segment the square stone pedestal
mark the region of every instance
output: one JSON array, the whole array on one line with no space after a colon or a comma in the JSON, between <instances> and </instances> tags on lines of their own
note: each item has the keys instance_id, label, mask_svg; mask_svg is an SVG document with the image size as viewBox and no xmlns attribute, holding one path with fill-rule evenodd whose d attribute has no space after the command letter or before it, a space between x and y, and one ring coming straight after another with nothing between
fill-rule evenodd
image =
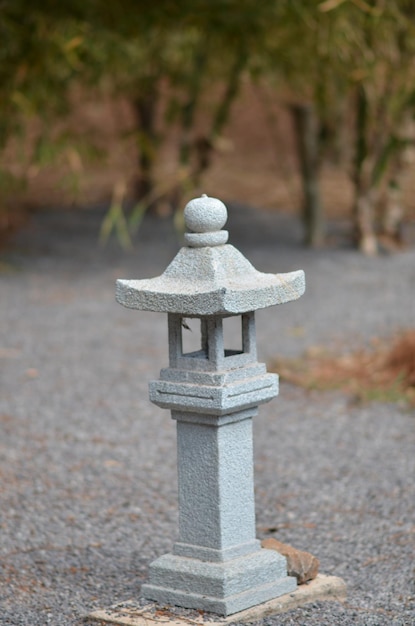
<instances>
[{"instance_id":1,"label":"square stone pedestal","mask_svg":"<svg viewBox=\"0 0 415 626\"><path fill-rule=\"evenodd\" d=\"M307 584L300 585L292 592L226 617L217 616L211 613L204 615L202 611L198 611L171 606L167 606L152 602L145 603L142 599L137 602L129 601L115 605L107 609L98 610L88 615L89 619L124 626L188 626L192 624L196 626L226 626L231 623L247 623L260 620L268 616L284 613L316 601L334 601L343 602L346 598L346 585L341 578L319 574L316 579Z\"/></svg>"},{"instance_id":2,"label":"square stone pedestal","mask_svg":"<svg viewBox=\"0 0 415 626\"><path fill-rule=\"evenodd\" d=\"M297 585L295 578L287 576L286 559L276 552L264 549L224 562L206 562L196 559L167 554L162 556L151 564L149 583L143 585L141 592L143 596L171 605L204 610L226 616L295 590Z\"/></svg>"}]
</instances>

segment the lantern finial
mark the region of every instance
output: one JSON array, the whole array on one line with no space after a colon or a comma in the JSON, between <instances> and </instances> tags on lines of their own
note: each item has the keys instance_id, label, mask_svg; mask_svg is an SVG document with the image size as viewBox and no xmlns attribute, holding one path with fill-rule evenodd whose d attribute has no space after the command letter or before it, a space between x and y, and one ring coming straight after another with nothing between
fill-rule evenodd
<instances>
[{"instance_id":1,"label":"lantern finial","mask_svg":"<svg viewBox=\"0 0 415 626\"><path fill-rule=\"evenodd\" d=\"M227 210L224 204L219 199L213 198L203 194L200 198L192 199L186 206L184 210L184 219L187 231L184 236L186 244L190 247L208 247L226 244L228 240L228 231L221 230L227 220Z\"/></svg>"}]
</instances>

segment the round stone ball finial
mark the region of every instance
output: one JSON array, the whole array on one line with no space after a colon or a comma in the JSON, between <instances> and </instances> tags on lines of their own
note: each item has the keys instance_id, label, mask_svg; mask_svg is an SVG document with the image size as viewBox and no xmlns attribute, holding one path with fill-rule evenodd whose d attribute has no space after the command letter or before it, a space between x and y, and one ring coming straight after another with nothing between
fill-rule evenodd
<instances>
[{"instance_id":1,"label":"round stone ball finial","mask_svg":"<svg viewBox=\"0 0 415 626\"><path fill-rule=\"evenodd\" d=\"M200 198L196 198L190 201L186 206L184 210L184 220L187 231L184 236L186 242L189 247L201 247L222 245L226 243L228 239L228 232L222 229L227 220L227 210L225 205L219 199L213 198L203 194Z\"/></svg>"}]
</instances>

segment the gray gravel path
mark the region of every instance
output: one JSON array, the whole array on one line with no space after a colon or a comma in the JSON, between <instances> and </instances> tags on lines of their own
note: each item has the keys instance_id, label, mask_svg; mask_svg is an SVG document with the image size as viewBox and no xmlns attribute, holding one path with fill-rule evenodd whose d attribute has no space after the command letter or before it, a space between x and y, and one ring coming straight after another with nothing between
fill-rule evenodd
<instances>
[{"instance_id":1,"label":"gray gravel path","mask_svg":"<svg viewBox=\"0 0 415 626\"><path fill-rule=\"evenodd\" d=\"M0 624L33 626L83 624L82 617L92 610L136 597L151 559L171 548L177 529L174 425L168 414L148 402L147 384L167 362L167 337L164 316L125 310L114 302L114 279L151 276L161 273L179 246L168 222L144 221L133 253L122 252L113 243L103 250L95 243L102 210L80 213L43 213L19 236L4 257L1 274L0 544ZM415 416L393 405L354 406L340 394L311 393L283 384L279 398L262 408L255 424L255 458L258 536L272 536L314 553L321 559L321 572L343 576L350 590L347 604L317 603L264 621L273 625L415 625L414 549L415 545ZM261 359L298 354L311 345L330 342L349 347L415 324L415 249L371 261L346 248L311 252L300 248L297 224L289 218L232 206L228 223L232 242L262 271L284 271L305 268L308 292L300 301L258 313L258 340Z\"/></svg>"}]
</instances>

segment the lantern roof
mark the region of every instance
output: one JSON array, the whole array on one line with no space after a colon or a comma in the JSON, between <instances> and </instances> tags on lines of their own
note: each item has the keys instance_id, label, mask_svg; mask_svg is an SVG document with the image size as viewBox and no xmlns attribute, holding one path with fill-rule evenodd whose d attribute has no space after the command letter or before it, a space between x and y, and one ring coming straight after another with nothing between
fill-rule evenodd
<instances>
[{"instance_id":1,"label":"lantern roof","mask_svg":"<svg viewBox=\"0 0 415 626\"><path fill-rule=\"evenodd\" d=\"M172 313L187 316L229 315L240 314L298 299L305 292L305 278L302 270L282 274L260 273L234 246L227 244L228 232L222 229L227 220L227 211L225 205L219 200L204 195L189 202L184 209L184 218L187 231L184 236L187 245L180 250L163 274L155 278L136 280L117 280L116 298L119 303L127 307L142 310Z\"/></svg>"}]
</instances>

